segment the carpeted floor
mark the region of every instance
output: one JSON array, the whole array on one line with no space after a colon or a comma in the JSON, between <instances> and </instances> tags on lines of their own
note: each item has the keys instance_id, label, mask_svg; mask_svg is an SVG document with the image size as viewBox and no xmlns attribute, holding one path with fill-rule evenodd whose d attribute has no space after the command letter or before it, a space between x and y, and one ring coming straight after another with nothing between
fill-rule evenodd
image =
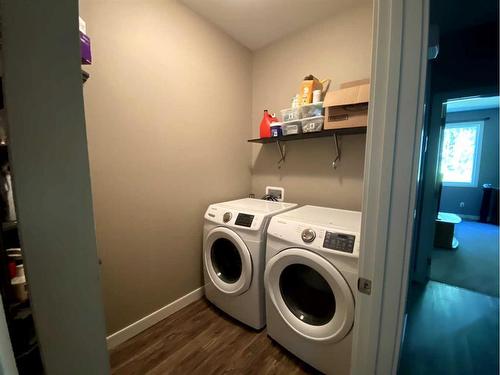
<instances>
[{"instance_id":1,"label":"carpeted floor","mask_svg":"<svg viewBox=\"0 0 500 375\"><path fill-rule=\"evenodd\" d=\"M465 221L455 226L455 236L458 240L460 244L457 250L452 250L434 249L432 256L431 271L431 279L437 281L475 291L497 297L499 297L499 227L491 224L486 224L470 221Z\"/></svg>"}]
</instances>

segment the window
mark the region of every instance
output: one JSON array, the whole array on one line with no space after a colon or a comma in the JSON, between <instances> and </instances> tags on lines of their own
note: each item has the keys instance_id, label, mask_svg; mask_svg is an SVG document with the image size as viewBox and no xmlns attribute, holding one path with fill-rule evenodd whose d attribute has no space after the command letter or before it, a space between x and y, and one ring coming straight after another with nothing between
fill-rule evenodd
<instances>
[{"instance_id":1,"label":"window","mask_svg":"<svg viewBox=\"0 0 500 375\"><path fill-rule=\"evenodd\" d=\"M478 182L479 166L480 162L483 122L473 122L449 123L445 125L443 138L441 158L441 166L442 180L445 186L477 187Z\"/></svg>"}]
</instances>

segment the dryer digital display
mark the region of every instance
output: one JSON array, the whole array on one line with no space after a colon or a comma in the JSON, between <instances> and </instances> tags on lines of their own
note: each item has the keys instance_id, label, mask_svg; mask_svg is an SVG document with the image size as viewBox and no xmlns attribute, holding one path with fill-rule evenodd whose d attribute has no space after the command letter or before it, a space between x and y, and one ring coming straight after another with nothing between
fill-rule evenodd
<instances>
[{"instance_id":1,"label":"dryer digital display","mask_svg":"<svg viewBox=\"0 0 500 375\"><path fill-rule=\"evenodd\" d=\"M330 249L349 253L353 253L355 238L355 236L346 234L339 233L335 233L326 231L324 240L323 247Z\"/></svg>"},{"instance_id":2,"label":"dryer digital display","mask_svg":"<svg viewBox=\"0 0 500 375\"><path fill-rule=\"evenodd\" d=\"M236 219L235 224L235 225L247 227L251 227L254 217L254 215L245 214L243 213L239 213Z\"/></svg>"}]
</instances>

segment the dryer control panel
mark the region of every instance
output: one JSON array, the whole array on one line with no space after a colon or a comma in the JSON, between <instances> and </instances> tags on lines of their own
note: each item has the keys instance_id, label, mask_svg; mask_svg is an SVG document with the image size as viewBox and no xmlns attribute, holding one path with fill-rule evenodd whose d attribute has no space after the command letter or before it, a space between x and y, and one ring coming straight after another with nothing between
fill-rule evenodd
<instances>
[{"instance_id":1,"label":"dryer control panel","mask_svg":"<svg viewBox=\"0 0 500 375\"><path fill-rule=\"evenodd\" d=\"M355 240L355 236L350 234L338 233L326 231L324 236L323 247L330 249L349 253L353 253Z\"/></svg>"},{"instance_id":2,"label":"dryer control panel","mask_svg":"<svg viewBox=\"0 0 500 375\"><path fill-rule=\"evenodd\" d=\"M268 239L274 237L286 241L287 244L282 246L297 246L317 250L322 250L331 253L336 253L351 257L359 257L360 237L359 232L350 231L339 227L338 229L332 226L327 228L322 226L298 223L296 221L283 219L278 216L272 219L268 228Z\"/></svg>"}]
</instances>

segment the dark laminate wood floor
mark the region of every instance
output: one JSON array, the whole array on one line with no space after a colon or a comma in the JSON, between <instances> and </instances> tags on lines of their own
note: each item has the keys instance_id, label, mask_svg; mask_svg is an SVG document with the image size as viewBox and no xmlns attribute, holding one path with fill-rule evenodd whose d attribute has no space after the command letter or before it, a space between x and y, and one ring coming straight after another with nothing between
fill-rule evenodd
<instances>
[{"instance_id":1,"label":"dark laminate wood floor","mask_svg":"<svg viewBox=\"0 0 500 375\"><path fill-rule=\"evenodd\" d=\"M225 374L312 374L314 370L279 346L268 337L265 330L259 332L246 327L226 315L214 307L207 300L203 299L190 305L114 349L110 354L112 374Z\"/></svg>"},{"instance_id":2,"label":"dark laminate wood floor","mask_svg":"<svg viewBox=\"0 0 500 375\"><path fill-rule=\"evenodd\" d=\"M499 326L499 299L479 293L437 282L429 281L426 286L414 284L410 290L410 299L406 329L406 335L403 346L398 375L499 375L499 340L498 336Z\"/></svg>"}]
</instances>

